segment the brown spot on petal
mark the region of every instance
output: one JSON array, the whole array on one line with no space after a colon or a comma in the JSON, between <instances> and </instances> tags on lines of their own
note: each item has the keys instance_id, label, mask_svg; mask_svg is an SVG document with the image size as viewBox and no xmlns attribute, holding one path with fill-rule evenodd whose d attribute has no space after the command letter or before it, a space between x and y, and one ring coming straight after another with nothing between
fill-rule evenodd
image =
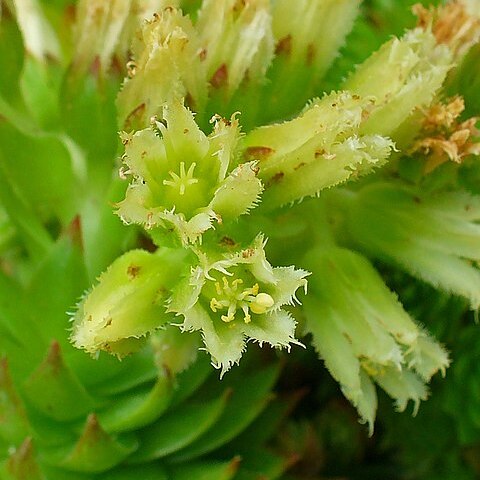
<instances>
[{"instance_id":1,"label":"brown spot on petal","mask_svg":"<svg viewBox=\"0 0 480 480\"><path fill-rule=\"evenodd\" d=\"M294 169L295 171L305 166L307 164L304 162L302 162L300 163L294 167Z\"/></svg>"},{"instance_id":2,"label":"brown spot on petal","mask_svg":"<svg viewBox=\"0 0 480 480\"><path fill-rule=\"evenodd\" d=\"M236 245L235 241L229 237L225 236L220 240L220 243L225 246L230 246L228 247L234 246Z\"/></svg>"},{"instance_id":3,"label":"brown spot on petal","mask_svg":"<svg viewBox=\"0 0 480 480\"><path fill-rule=\"evenodd\" d=\"M307 48L306 61L309 66L313 64L315 59L316 52L315 47L313 44L309 44Z\"/></svg>"},{"instance_id":4,"label":"brown spot on petal","mask_svg":"<svg viewBox=\"0 0 480 480\"><path fill-rule=\"evenodd\" d=\"M131 264L127 269L127 275L132 279L136 278L138 275L141 269L141 267L136 265Z\"/></svg>"},{"instance_id":5,"label":"brown spot on petal","mask_svg":"<svg viewBox=\"0 0 480 480\"><path fill-rule=\"evenodd\" d=\"M210 80L210 84L215 88L220 88L226 85L228 81L228 70L226 64L222 64L215 72Z\"/></svg>"},{"instance_id":6,"label":"brown spot on petal","mask_svg":"<svg viewBox=\"0 0 480 480\"><path fill-rule=\"evenodd\" d=\"M269 147L265 146L253 146L247 148L244 154L245 161L249 161L256 160L260 161L264 160L273 154L275 150Z\"/></svg>"},{"instance_id":7,"label":"brown spot on petal","mask_svg":"<svg viewBox=\"0 0 480 480\"><path fill-rule=\"evenodd\" d=\"M292 39L291 35L288 35L277 42L275 49L275 54L279 55L282 54L289 55L291 54L292 44Z\"/></svg>"},{"instance_id":8,"label":"brown spot on petal","mask_svg":"<svg viewBox=\"0 0 480 480\"><path fill-rule=\"evenodd\" d=\"M274 175L265 183L265 187L267 188L271 186L280 182L284 177L284 172L279 172Z\"/></svg>"},{"instance_id":9,"label":"brown spot on petal","mask_svg":"<svg viewBox=\"0 0 480 480\"><path fill-rule=\"evenodd\" d=\"M127 117L125 121L125 128L126 130L130 130L134 128L137 123L141 123L139 121L143 117L145 113L146 107L145 103L142 103L133 110Z\"/></svg>"}]
</instances>

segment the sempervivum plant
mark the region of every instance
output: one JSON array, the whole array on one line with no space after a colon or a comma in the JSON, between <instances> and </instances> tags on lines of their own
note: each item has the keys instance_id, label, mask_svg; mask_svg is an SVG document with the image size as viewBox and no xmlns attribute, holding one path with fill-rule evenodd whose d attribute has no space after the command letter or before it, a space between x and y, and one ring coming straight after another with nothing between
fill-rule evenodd
<instances>
[{"instance_id":1,"label":"sempervivum plant","mask_svg":"<svg viewBox=\"0 0 480 480\"><path fill-rule=\"evenodd\" d=\"M78 480L279 478L295 456L295 444L278 434L276 455L264 448L299 395L274 399L273 391L280 371L279 354L266 353L248 344L254 342L303 357L303 370L311 369L312 356L297 354L304 344L310 344L372 435L382 390L402 412L412 402L414 414L429 394L429 382L450 365L449 353L428 330L438 331L422 295L421 281L463 300L473 311L480 307L480 234L478 97L480 6L479 0L452 0L438 6L415 4L410 15L410 2L343 0L171 0L55 0L6 0L1 2L0 153L0 353L0 479ZM317 412L305 423L293 421L287 428L300 446L311 428L327 435L336 425ZM281 385L291 385L292 368L287 368ZM448 315L449 309L437 307L438 315Z\"/></svg>"}]
</instances>

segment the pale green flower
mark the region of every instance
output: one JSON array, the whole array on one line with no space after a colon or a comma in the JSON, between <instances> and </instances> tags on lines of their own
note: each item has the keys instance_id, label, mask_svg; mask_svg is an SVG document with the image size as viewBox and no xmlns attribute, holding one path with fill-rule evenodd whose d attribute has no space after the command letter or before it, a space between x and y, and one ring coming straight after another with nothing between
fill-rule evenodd
<instances>
[{"instance_id":1,"label":"pale green flower","mask_svg":"<svg viewBox=\"0 0 480 480\"><path fill-rule=\"evenodd\" d=\"M402 267L412 274L428 282L449 292L466 297L469 301L472 309L478 309L480 305L480 273L476 265L480 258L480 207L479 198L462 191L426 194L415 188L382 183L378 183L358 191L358 196L348 210L348 226L357 243L372 256L386 260Z\"/></svg>"},{"instance_id":2,"label":"pale green flower","mask_svg":"<svg viewBox=\"0 0 480 480\"><path fill-rule=\"evenodd\" d=\"M307 256L306 263L313 272L310 283L310 293L304 301L304 311L307 318L307 330L313 334L313 343L332 375L340 384L343 393L354 405L372 433L377 405L377 397L374 386L375 382L394 399L398 410L404 411L409 400L414 401L414 413L418 408L420 400L426 400L428 391L426 384L438 370L444 374L449 361L446 351L427 334L404 310L394 294L386 286L377 272L367 260L359 254L339 247L312 250Z\"/></svg>"},{"instance_id":3,"label":"pale green flower","mask_svg":"<svg viewBox=\"0 0 480 480\"><path fill-rule=\"evenodd\" d=\"M230 369L232 365L239 362L248 340L269 344L274 347L290 349L290 344L298 344L295 335L296 322L288 312L281 308L286 305L293 305L296 300L296 290L302 286L305 290L307 284L305 278L309 272L291 267L272 267L265 258L263 237L259 236L251 246L237 251L223 254L199 255L198 264L192 268L191 272L173 291L168 310L182 316L184 319L180 326L183 331L201 331L206 350L210 353L213 365L221 370L221 376Z\"/></svg>"},{"instance_id":4,"label":"pale green flower","mask_svg":"<svg viewBox=\"0 0 480 480\"><path fill-rule=\"evenodd\" d=\"M121 171L121 175L131 175L133 179L128 188L125 199L118 204L118 213L124 222L141 224L148 230L156 229L173 230L184 244L196 242L205 231L219 224L233 220L256 206L263 188L260 180L256 178L257 172L256 162L239 163L237 145L241 135L238 120L234 117L229 121L217 117L213 119L214 131L207 137L195 122L193 114L178 101L164 107L163 116L167 125L157 122L151 127L134 133L122 135L125 151L124 161L126 168Z\"/></svg>"}]
</instances>

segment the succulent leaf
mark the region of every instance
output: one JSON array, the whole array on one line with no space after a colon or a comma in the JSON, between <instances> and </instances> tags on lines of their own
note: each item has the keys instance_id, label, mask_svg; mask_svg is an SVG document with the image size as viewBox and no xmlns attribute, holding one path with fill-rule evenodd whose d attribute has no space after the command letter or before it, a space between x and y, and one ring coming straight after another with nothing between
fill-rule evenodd
<instances>
[{"instance_id":1,"label":"succulent leaf","mask_svg":"<svg viewBox=\"0 0 480 480\"><path fill-rule=\"evenodd\" d=\"M137 443L134 437L124 437L120 440L108 434L101 426L96 415L91 413L86 421L81 435L76 443L72 446L67 446L63 449L57 449L47 456L47 463L61 467L67 470L82 472L92 472L96 473L105 471L110 469L118 464L137 448Z\"/></svg>"},{"instance_id":2,"label":"succulent leaf","mask_svg":"<svg viewBox=\"0 0 480 480\"><path fill-rule=\"evenodd\" d=\"M222 396L207 403L191 402L187 404L180 410L166 415L143 430L139 436L141 447L128 461L134 463L141 463L173 454L195 441L207 432L218 420L228 406L230 395L228 389Z\"/></svg>"},{"instance_id":3,"label":"succulent leaf","mask_svg":"<svg viewBox=\"0 0 480 480\"><path fill-rule=\"evenodd\" d=\"M23 392L31 405L43 414L58 421L69 421L77 419L90 411L94 404L93 400L73 372L65 363L61 351L60 346L57 342L53 342L44 360L38 367L26 380L23 386Z\"/></svg>"},{"instance_id":4,"label":"succulent leaf","mask_svg":"<svg viewBox=\"0 0 480 480\"><path fill-rule=\"evenodd\" d=\"M19 446L24 438L28 436L31 432L31 427L30 427L24 405L13 384L6 359L2 359L0 363L0 444L3 451L4 445L15 445Z\"/></svg>"}]
</instances>

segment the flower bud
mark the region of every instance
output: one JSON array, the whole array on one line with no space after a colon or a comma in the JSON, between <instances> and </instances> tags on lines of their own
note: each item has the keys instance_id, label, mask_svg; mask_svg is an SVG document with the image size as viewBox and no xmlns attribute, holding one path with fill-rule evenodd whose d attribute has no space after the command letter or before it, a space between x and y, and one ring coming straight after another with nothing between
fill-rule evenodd
<instances>
[{"instance_id":1,"label":"flower bud","mask_svg":"<svg viewBox=\"0 0 480 480\"><path fill-rule=\"evenodd\" d=\"M409 31L400 39L394 38L386 43L359 66L343 85L344 89L362 96L374 97L374 106L360 129L362 134L377 134L391 136L395 139L395 132L408 118L415 108L428 106L443 83L452 63L452 53L446 45L438 45L434 36L431 32L418 29Z\"/></svg>"},{"instance_id":2,"label":"flower bud","mask_svg":"<svg viewBox=\"0 0 480 480\"><path fill-rule=\"evenodd\" d=\"M259 176L264 182L266 190L263 196L263 202L267 208L273 208L305 197L318 194L321 190L338 184L362 174L368 173L385 162L393 147L393 141L378 135L360 135L359 133L372 105L372 98L364 98L345 92L333 93L313 102L302 114L291 121L257 128L246 135L243 143L245 148L244 157L248 160L259 160Z\"/></svg>"},{"instance_id":3,"label":"flower bud","mask_svg":"<svg viewBox=\"0 0 480 480\"><path fill-rule=\"evenodd\" d=\"M318 93L318 84L334 60L352 27L359 10L360 0L326 0L313 2L308 0L293 1L289 0L278 0L272 3L273 32L275 37L275 57L268 73L268 83L265 87L266 95L271 107L263 109L260 114L264 123L297 113L302 107L307 99Z\"/></svg>"},{"instance_id":4,"label":"flower bud","mask_svg":"<svg viewBox=\"0 0 480 480\"><path fill-rule=\"evenodd\" d=\"M142 345L142 339L148 334L168 322L170 318L165 312L165 302L168 297L170 290L182 268L185 253L181 251L172 251L165 249L154 254L141 250L133 250L116 259L99 278L99 283L82 300L73 319L72 343L78 348L82 348L93 355L102 349L120 357L132 352Z\"/></svg>"},{"instance_id":5,"label":"flower bud","mask_svg":"<svg viewBox=\"0 0 480 480\"><path fill-rule=\"evenodd\" d=\"M187 96L198 112L206 99L206 79L205 69L199 57L201 46L196 32L190 19L171 6L154 16L153 20L146 22L134 41L132 47L132 58L129 74L117 99L119 123L127 129L138 129L147 127L152 117L160 113L164 104L176 97Z\"/></svg>"},{"instance_id":6,"label":"flower bud","mask_svg":"<svg viewBox=\"0 0 480 480\"><path fill-rule=\"evenodd\" d=\"M343 393L357 408L364 421L368 423L372 433L377 401L374 383L376 383L394 399L399 410L404 410L409 400L413 400L416 409L420 400L426 399L427 391L425 384L436 371L444 372L449 363L447 353L427 335L405 312L395 296L385 285L376 271L364 257L352 251L336 247L313 250L306 256L306 264L313 271L310 294L305 299L304 306L307 322L307 330L313 334L313 343L334 378L340 383Z\"/></svg>"},{"instance_id":7,"label":"flower bud","mask_svg":"<svg viewBox=\"0 0 480 480\"><path fill-rule=\"evenodd\" d=\"M236 0L227 0L220 2L213 0L204 0L202 4L196 25L202 48L202 61L206 67L208 80L213 89L225 89L228 99L244 80L256 83L264 79L265 73L273 56L274 42L271 27L270 7L268 0L251 0L247 2Z\"/></svg>"},{"instance_id":8,"label":"flower bud","mask_svg":"<svg viewBox=\"0 0 480 480\"><path fill-rule=\"evenodd\" d=\"M433 195L427 195L413 188L378 183L361 189L353 199L348 212L348 227L355 241L372 256L400 266L415 276L450 293L466 297L470 302L472 310L480 307L480 273L474 263L480 261L480 227L477 222L480 218L480 199L461 191L440 193Z\"/></svg>"}]
</instances>

